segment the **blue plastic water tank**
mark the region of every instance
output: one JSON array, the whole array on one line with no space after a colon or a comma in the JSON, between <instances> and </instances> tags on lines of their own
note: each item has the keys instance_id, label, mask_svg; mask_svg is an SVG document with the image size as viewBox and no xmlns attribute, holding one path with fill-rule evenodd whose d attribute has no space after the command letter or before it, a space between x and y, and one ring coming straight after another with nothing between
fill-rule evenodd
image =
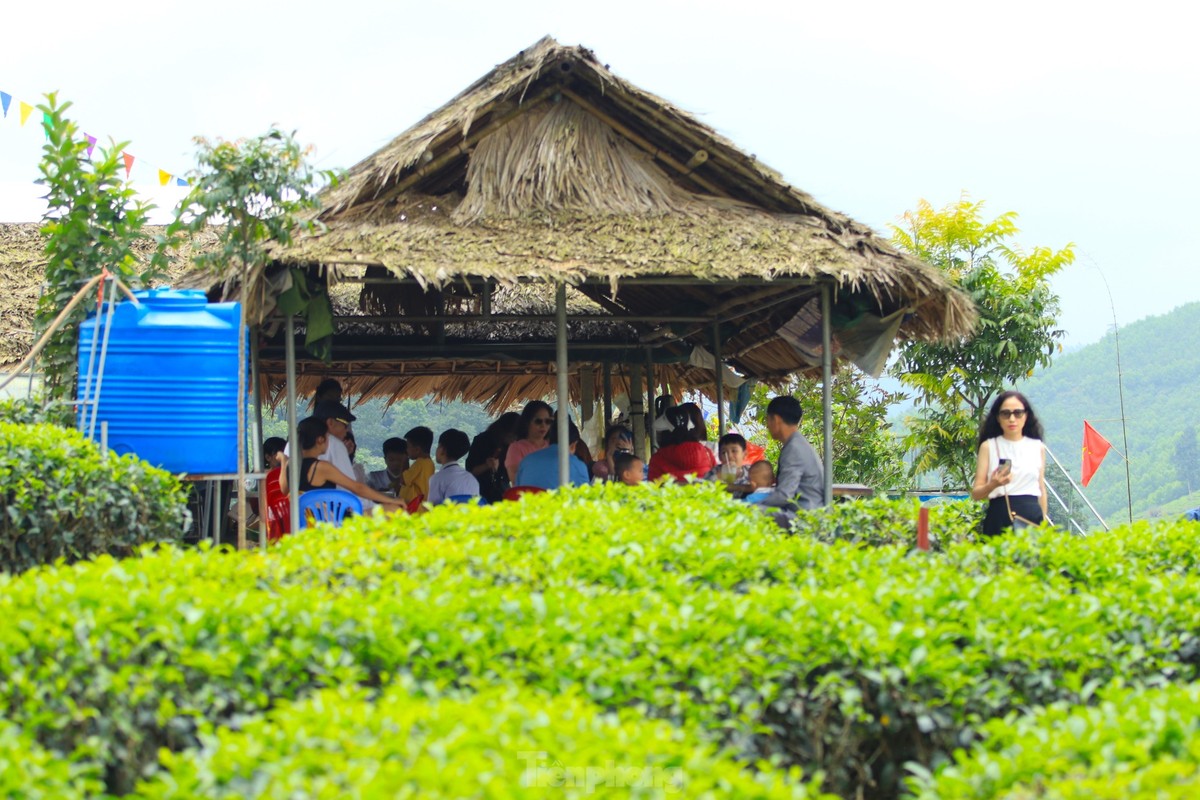
<instances>
[{"instance_id":1,"label":"blue plastic water tank","mask_svg":"<svg viewBox=\"0 0 1200 800\"><path fill-rule=\"evenodd\" d=\"M104 315L93 316L81 324L79 343L79 399L90 402L99 387L99 403L94 438L100 438L100 422L108 422L108 447L120 454L130 453L174 473L209 474L237 472L238 333L241 320L240 303L209 304L203 291L157 289L134 293L141 303L121 302L114 307L103 377L97 380L100 347L103 343ZM88 379L88 365L93 338L97 340L93 375ZM79 405L81 418L88 405Z\"/></svg>"}]
</instances>

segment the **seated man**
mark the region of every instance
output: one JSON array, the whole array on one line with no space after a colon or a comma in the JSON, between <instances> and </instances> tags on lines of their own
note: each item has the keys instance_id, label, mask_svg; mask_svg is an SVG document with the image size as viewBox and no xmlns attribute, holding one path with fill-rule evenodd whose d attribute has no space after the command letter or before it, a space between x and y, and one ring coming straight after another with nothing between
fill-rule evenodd
<instances>
[{"instance_id":1,"label":"seated man","mask_svg":"<svg viewBox=\"0 0 1200 800\"><path fill-rule=\"evenodd\" d=\"M553 425L549 435L549 446L530 453L521 460L517 472L516 486L535 486L547 489L553 489L559 486L558 460L559 446L557 425ZM569 438L568 443L569 457L569 483L573 485L586 485L589 481L589 473L586 464L574 454L579 438L579 432L573 421L568 420Z\"/></svg>"},{"instance_id":2,"label":"seated man","mask_svg":"<svg viewBox=\"0 0 1200 800\"><path fill-rule=\"evenodd\" d=\"M764 510L772 512L776 522L783 527L789 527L797 509L813 509L824 505L824 471L821 462L811 444L798 430L802 414L802 409L799 400L791 396L775 396L767 406L767 429L773 439L782 443L775 490L761 502Z\"/></svg>"},{"instance_id":3,"label":"seated man","mask_svg":"<svg viewBox=\"0 0 1200 800\"><path fill-rule=\"evenodd\" d=\"M452 497L466 495L478 497L480 493L479 481L458 463L470 450L471 442L467 434L461 430L449 429L440 435L435 457L441 469L429 479L429 493L426 499L431 505L438 505Z\"/></svg>"}]
</instances>

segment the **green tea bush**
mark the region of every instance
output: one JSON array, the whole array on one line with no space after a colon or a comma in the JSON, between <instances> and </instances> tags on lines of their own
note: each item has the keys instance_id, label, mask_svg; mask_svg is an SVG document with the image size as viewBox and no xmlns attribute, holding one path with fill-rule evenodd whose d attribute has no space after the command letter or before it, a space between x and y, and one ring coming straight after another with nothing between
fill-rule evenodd
<instances>
[{"instance_id":1,"label":"green tea bush","mask_svg":"<svg viewBox=\"0 0 1200 800\"><path fill-rule=\"evenodd\" d=\"M204 734L199 752L164 753L161 772L136 788L138 797L181 800L185 798L406 797L418 798L592 796L598 793L627 797L832 798L813 786L766 766L755 772L747 771L680 729L665 723L600 712L593 704L570 691L554 696L511 688L488 689L474 695L444 695L401 679L378 694L348 686L319 691L300 702L283 704L236 729L223 728Z\"/></svg>"},{"instance_id":2,"label":"green tea bush","mask_svg":"<svg viewBox=\"0 0 1200 800\"><path fill-rule=\"evenodd\" d=\"M180 540L188 518L185 496L177 478L131 456L102 455L97 445L76 431L47 424L22 425L0 421L0 494L5 512L0 519L0 570L18 572L62 559L71 562L104 553L116 556L128 556L142 543Z\"/></svg>"},{"instance_id":3,"label":"green tea bush","mask_svg":"<svg viewBox=\"0 0 1200 800\"><path fill-rule=\"evenodd\" d=\"M1094 705L1082 707L1058 703L1029 713L991 721L983 726L985 739L968 751L957 752L954 763L935 776L921 769L912 789L920 800L1039 797L1066 800L1130 800L1134 798L1185 800L1200 796L1200 685L1177 687L1103 690Z\"/></svg>"},{"instance_id":4,"label":"green tea bush","mask_svg":"<svg viewBox=\"0 0 1200 800\"><path fill-rule=\"evenodd\" d=\"M884 497L837 503L829 507L798 512L791 528L793 533L826 542L845 541L855 544L872 546L891 545L915 546L917 522L921 504L917 499L891 500ZM982 518L982 505L968 500L938 504L929 509L929 537L931 550L943 551L950 543L975 541Z\"/></svg>"},{"instance_id":5,"label":"green tea bush","mask_svg":"<svg viewBox=\"0 0 1200 800\"><path fill-rule=\"evenodd\" d=\"M671 726L695 748L717 747L749 771L799 767L841 796L894 797L900 793L909 762L936 771L957 750L980 742L986 721L1039 705L1088 703L1099 688L1119 679L1135 687L1195 681L1200 623L1200 576L1162 554L1194 560L1200 526L1188 523L1140 527L1080 540L1046 530L980 543L948 543L943 553L916 553L910 545L866 547L780 533L764 514L726 497L719 487L594 486L485 507L447 506L418 517L359 518L338 529L316 528L294 536L269 553L216 557L212 551L169 549L122 562L107 559L0 580L0 696L2 715L43 747L103 775L107 792L123 795L139 784L169 786L184 759L211 765L207 753L252 724L269 739L292 724L272 709L320 714L305 702L327 689L358 687L369 706L401 682L427 702L514 690L522 697L575 697L595 715L638 715ZM200 792L242 785L245 766L186 780ZM279 743L262 752L291 764L310 758ZM359 768L337 754L331 776ZM268 769L252 779L275 785Z\"/></svg>"},{"instance_id":6,"label":"green tea bush","mask_svg":"<svg viewBox=\"0 0 1200 800\"><path fill-rule=\"evenodd\" d=\"M54 800L59 798L94 797L104 789L98 764L82 759L64 759L61 754L45 749L31 736L7 721L0 721L0 798L44 798Z\"/></svg>"},{"instance_id":7,"label":"green tea bush","mask_svg":"<svg viewBox=\"0 0 1200 800\"><path fill-rule=\"evenodd\" d=\"M29 425L38 424L51 424L68 427L72 424L71 407L63 404L47 404L38 398L7 398L0 401L0 422Z\"/></svg>"}]
</instances>

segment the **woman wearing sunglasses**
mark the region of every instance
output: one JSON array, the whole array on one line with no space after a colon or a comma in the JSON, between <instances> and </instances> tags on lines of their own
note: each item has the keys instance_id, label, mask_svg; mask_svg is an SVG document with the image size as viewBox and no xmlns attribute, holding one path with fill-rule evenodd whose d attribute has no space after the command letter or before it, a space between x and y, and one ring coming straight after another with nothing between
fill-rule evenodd
<instances>
[{"instance_id":1,"label":"woman wearing sunglasses","mask_svg":"<svg viewBox=\"0 0 1200 800\"><path fill-rule=\"evenodd\" d=\"M551 427L554 423L554 412L548 404L539 400L532 400L522 410L517 430L517 439L508 447L504 463L511 483L515 485L517 472L521 461L528 454L549 446L548 437Z\"/></svg>"},{"instance_id":2,"label":"woman wearing sunglasses","mask_svg":"<svg viewBox=\"0 0 1200 800\"><path fill-rule=\"evenodd\" d=\"M989 499L982 532L987 536L995 536L1013 528L1015 518L1037 525L1048 519L1045 479L1045 456L1042 427L1026 397L1017 391L1005 391L997 397L983 421L977 438L978 452L975 480L971 493L973 500Z\"/></svg>"}]
</instances>

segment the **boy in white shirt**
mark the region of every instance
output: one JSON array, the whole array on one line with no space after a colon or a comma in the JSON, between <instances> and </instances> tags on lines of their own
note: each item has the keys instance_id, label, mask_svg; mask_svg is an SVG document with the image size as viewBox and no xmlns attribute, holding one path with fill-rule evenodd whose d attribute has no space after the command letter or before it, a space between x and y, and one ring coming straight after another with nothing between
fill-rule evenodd
<instances>
[{"instance_id":1,"label":"boy in white shirt","mask_svg":"<svg viewBox=\"0 0 1200 800\"><path fill-rule=\"evenodd\" d=\"M458 463L470 450L470 439L465 432L451 428L440 435L435 456L437 462L441 467L438 472L429 479L429 493L426 499L431 505L438 505L455 496L479 496L479 481Z\"/></svg>"}]
</instances>

